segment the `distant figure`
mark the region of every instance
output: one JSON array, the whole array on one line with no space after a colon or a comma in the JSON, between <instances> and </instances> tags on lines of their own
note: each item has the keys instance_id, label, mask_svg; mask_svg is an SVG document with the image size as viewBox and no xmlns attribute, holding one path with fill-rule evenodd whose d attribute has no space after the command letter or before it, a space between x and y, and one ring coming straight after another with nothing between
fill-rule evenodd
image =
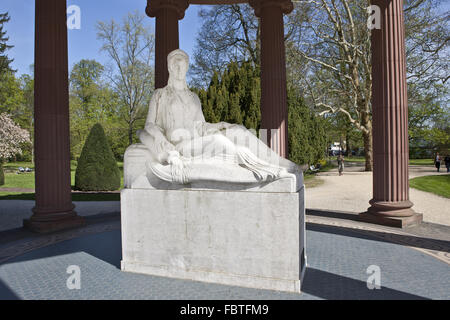
<instances>
[{"instance_id":1,"label":"distant figure","mask_svg":"<svg viewBox=\"0 0 450 320\"><path fill-rule=\"evenodd\" d=\"M437 172L441 172L440 171L441 157L440 159L439 153L437 153L435 159L435 165L437 169Z\"/></svg>"},{"instance_id":2,"label":"distant figure","mask_svg":"<svg viewBox=\"0 0 450 320\"><path fill-rule=\"evenodd\" d=\"M447 154L444 160L447 171L448 174L450 171L450 156Z\"/></svg>"},{"instance_id":3,"label":"distant figure","mask_svg":"<svg viewBox=\"0 0 450 320\"><path fill-rule=\"evenodd\" d=\"M344 167L344 157L342 153L339 153L338 158L337 156L337 160L338 166L339 176L343 175Z\"/></svg>"}]
</instances>

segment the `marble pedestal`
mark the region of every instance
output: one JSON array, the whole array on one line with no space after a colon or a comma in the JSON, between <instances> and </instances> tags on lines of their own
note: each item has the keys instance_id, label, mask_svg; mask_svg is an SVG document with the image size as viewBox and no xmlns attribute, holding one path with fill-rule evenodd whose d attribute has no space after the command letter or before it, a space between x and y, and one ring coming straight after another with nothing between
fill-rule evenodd
<instances>
[{"instance_id":1,"label":"marble pedestal","mask_svg":"<svg viewBox=\"0 0 450 320\"><path fill-rule=\"evenodd\" d=\"M228 191L212 190L188 190L126 189L121 191L122 237L123 259L120 266L123 271L255 288L295 292L299 292L306 265L305 246L305 222L304 189L303 185L295 192Z\"/></svg>"}]
</instances>

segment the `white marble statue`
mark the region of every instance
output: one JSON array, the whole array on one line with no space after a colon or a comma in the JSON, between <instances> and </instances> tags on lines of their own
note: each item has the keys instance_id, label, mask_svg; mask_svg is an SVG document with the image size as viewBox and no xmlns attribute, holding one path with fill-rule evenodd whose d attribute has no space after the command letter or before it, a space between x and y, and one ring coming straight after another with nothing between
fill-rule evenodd
<instances>
[{"instance_id":1,"label":"white marble statue","mask_svg":"<svg viewBox=\"0 0 450 320\"><path fill-rule=\"evenodd\" d=\"M200 101L197 95L189 90L186 81L186 75L189 64L189 56L183 51L178 49L171 52L168 56L169 81L166 87L156 90L151 100L144 130L139 131L138 135L143 145L149 152L150 157L146 160L147 176L153 175L162 180L170 183L181 184L203 181L227 183L262 183L284 178L293 178L300 172L300 168L293 163L279 156L269 148L251 132L243 126L223 122L217 123L206 123L202 110Z\"/></svg>"}]
</instances>

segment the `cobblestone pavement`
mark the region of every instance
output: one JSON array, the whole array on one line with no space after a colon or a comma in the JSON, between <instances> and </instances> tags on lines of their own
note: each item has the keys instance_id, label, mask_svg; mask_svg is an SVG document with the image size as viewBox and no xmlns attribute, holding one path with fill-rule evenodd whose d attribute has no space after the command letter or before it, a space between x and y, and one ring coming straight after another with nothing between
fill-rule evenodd
<instances>
[{"instance_id":1,"label":"cobblestone pavement","mask_svg":"<svg viewBox=\"0 0 450 320\"><path fill-rule=\"evenodd\" d=\"M384 235L379 229L362 225L352 226L352 221L344 222L312 216L308 217L307 230L307 246L308 266L302 288L302 294L296 294L236 287L121 272L119 268L121 257L120 223L117 219L88 225L87 227L54 235L36 236L31 242L26 239L9 239L16 251L7 250L8 246L0 247L0 299L201 299L219 299L223 300L238 299L431 299L450 299L450 264L424 251L428 247L421 241L409 241L401 231L393 237ZM69 276L66 272L69 265L78 265L81 271L81 290L69 290L65 284ZM378 265L381 271L381 290L371 290L367 288L367 268L371 265ZM450 243L443 241L441 248L433 247L439 251L448 251ZM396 242L396 237L405 243Z\"/></svg>"}]
</instances>

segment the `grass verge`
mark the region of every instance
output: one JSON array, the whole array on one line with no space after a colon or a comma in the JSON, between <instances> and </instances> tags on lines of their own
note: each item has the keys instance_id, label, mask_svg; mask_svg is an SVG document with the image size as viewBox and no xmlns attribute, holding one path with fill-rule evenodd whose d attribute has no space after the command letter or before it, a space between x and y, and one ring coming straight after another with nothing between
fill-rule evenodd
<instances>
[{"instance_id":1,"label":"grass verge","mask_svg":"<svg viewBox=\"0 0 450 320\"><path fill-rule=\"evenodd\" d=\"M423 191L432 193L443 197L450 198L450 174L444 174L446 175L441 175L425 176L414 178L410 180L410 187Z\"/></svg>"}]
</instances>

